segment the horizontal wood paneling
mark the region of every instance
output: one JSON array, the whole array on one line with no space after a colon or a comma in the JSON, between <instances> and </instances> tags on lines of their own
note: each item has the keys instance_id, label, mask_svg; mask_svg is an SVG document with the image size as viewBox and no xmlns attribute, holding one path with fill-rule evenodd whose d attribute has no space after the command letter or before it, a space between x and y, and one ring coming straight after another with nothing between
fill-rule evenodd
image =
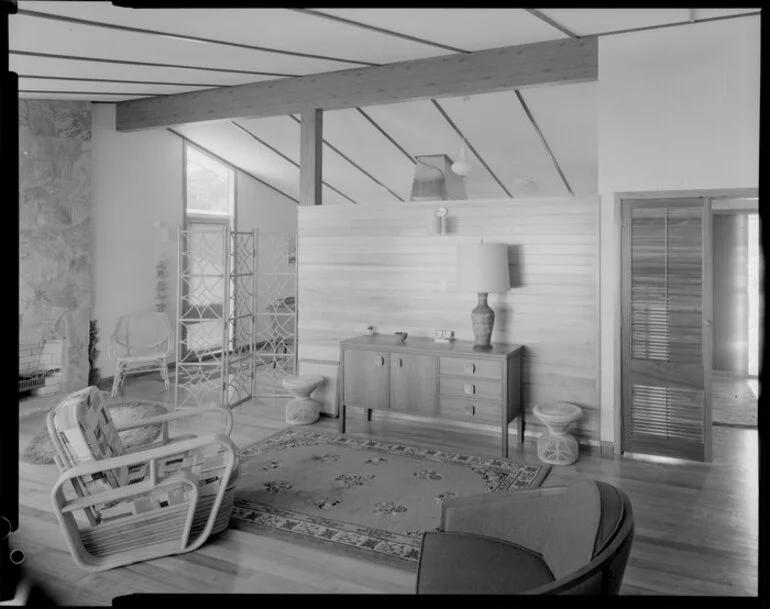
<instances>
[{"instance_id":1,"label":"horizontal wood paneling","mask_svg":"<svg viewBox=\"0 0 770 609\"><path fill-rule=\"evenodd\" d=\"M490 294L489 301L497 316L492 341L525 344L522 389L529 431L542 431L531 410L537 403L563 401L578 403L586 414L578 424L581 439L599 441L598 296L598 198L437 202L299 208L298 237L299 309L299 361L315 360L338 361L340 340L365 333L368 325L374 325L381 334L404 330L413 336L431 336L434 329L453 329L459 339L473 339L469 313L475 305L475 294L456 291L455 267L457 245L479 240L508 243L513 288L505 294ZM449 209L449 234L434 235L434 209L443 205Z\"/></svg>"}]
</instances>

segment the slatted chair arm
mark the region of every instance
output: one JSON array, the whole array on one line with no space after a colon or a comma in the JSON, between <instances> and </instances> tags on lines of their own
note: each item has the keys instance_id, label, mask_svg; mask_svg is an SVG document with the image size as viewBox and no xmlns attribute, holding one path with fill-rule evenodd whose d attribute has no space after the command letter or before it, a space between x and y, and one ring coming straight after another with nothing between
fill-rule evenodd
<instances>
[{"instance_id":1,"label":"slatted chair arm","mask_svg":"<svg viewBox=\"0 0 770 609\"><path fill-rule=\"evenodd\" d=\"M222 406L206 406L197 408L191 408L149 418L143 419L139 422L129 424L115 427L118 432L126 431L156 424L162 424L166 427L169 422L213 412L220 412L224 415L225 427L224 435L230 436L233 426L233 416L231 410Z\"/></svg>"},{"instance_id":2,"label":"slatted chair arm","mask_svg":"<svg viewBox=\"0 0 770 609\"><path fill-rule=\"evenodd\" d=\"M213 504L210 509L209 516L205 526L196 539L191 541L189 539L189 524L186 536L187 544L183 546L183 551L193 551L200 547L208 538L213 528L224 498L230 478L236 462L236 455L235 451L226 452L226 461L224 471L220 479L219 487Z\"/></svg>"},{"instance_id":3,"label":"slatted chair arm","mask_svg":"<svg viewBox=\"0 0 770 609\"><path fill-rule=\"evenodd\" d=\"M56 484L71 479L103 472L123 467L141 464L186 452L209 445L218 444L224 448L226 453L231 453L234 459L237 452L235 446L228 436L221 434L208 434L166 445L153 447L142 451L130 453L109 458L78 464L65 471L60 477Z\"/></svg>"},{"instance_id":4,"label":"slatted chair arm","mask_svg":"<svg viewBox=\"0 0 770 609\"><path fill-rule=\"evenodd\" d=\"M52 501L58 511L63 514L114 501L124 501L151 491L183 483L188 484L195 493L197 500L198 486L197 480L190 473L183 471L179 471L156 481L143 481L139 483L114 489L107 489L103 491L93 492L85 496L70 500L66 500L61 490L70 478L65 476L60 477L55 484L51 493Z\"/></svg>"}]
</instances>

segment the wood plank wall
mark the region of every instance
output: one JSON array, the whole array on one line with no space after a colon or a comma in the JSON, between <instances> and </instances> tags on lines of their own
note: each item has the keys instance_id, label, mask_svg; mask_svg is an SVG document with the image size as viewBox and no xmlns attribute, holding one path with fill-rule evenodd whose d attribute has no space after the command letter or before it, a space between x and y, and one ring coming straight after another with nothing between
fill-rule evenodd
<instances>
[{"instance_id":1,"label":"wood plank wall","mask_svg":"<svg viewBox=\"0 0 770 609\"><path fill-rule=\"evenodd\" d=\"M585 414L578 426L581 441L599 442L599 197L489 201L418 202L349 206L298 207L298 330L300 373L320 373L331 378L325 411L334 415L332 400L340 340L365 333L368 325L374 325L380 334L403 330L414 336L431 336L435 329L453 329L458 339L473 339L469 312L476 304L476 294L456 291L455 265L457 244L480 241L508 243L513 288L505 294L489 294L489 304L497 313L492 341L525 344L523 399L527 410L527 429L537 433L543 430L531 413L535 404L569 400L581 406ZM448 234L436 235L434 210L442 205L449 210Z\"/></svg>"}]
</instances>

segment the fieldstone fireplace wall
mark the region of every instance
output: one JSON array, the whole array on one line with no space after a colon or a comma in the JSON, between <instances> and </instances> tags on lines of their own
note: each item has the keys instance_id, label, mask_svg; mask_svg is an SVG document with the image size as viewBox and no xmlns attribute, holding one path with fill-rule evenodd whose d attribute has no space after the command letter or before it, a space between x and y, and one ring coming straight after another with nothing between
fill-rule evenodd
<instances>
[{"instance_id":1,"label":"fieldstone fireplace wall","mask_svg":"<svg viewBox=\"0 0 770 609\"><path fill-rule=\"evenodd\" d=\"M35 100L19 100L19 214L20 218L19 331L20 356L25 355L25 361L20 360L20 376L22 365L35 366L28 354L47 354L38 365L49 373L59 368L60 379L46 384L56 390L70 392L87 386L89 372L88 351L91 292L91 109L90 102Z\"/></svg>"}]
</instances>

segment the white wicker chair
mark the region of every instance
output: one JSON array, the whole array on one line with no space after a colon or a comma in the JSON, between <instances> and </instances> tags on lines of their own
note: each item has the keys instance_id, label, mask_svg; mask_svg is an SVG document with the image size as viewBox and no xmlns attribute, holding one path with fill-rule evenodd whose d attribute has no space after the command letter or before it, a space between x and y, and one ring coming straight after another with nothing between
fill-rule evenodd
<instances>
[{"instance_id":1,"label":"white wicker chair","mask_svg":"<svg viewBox=\"0 0 770 609\"><path fill-rule=\"evenodd\" d=\"M238 450L229 438L233 422L230 410L218 406L198 408L145 419L120 428L115 426L103 402L102 392L93 386L68 395L47 417L48 432L55 449L55 461L61 473L51 492L54 511L74 561L83 569L94 572L168 555L192 551L201 546L209 536L227 528L232 513L235 488L239 474ZM168 438L168 422L210 412L221 412L224 419L224 433ZM162 424L162 436L153 444L126 451L119 435L120 431ZM64 495L70 483L76 497Z\"/></svg>"},{"instance_id":2,"label":"white wicker chair","mask_svg":"<svg viewBox=\"0 0 770 609\"><path fill-rule=\"evenodd\" d=\"M126 375L158 370L163 378L166 391L170 389L168 370L168 357L174 349L174 332L166 312L139 311L120 316L109 342L109 356L117 361L111 396L116 397L121 389Z\"/></svg>"}]
</instances>

